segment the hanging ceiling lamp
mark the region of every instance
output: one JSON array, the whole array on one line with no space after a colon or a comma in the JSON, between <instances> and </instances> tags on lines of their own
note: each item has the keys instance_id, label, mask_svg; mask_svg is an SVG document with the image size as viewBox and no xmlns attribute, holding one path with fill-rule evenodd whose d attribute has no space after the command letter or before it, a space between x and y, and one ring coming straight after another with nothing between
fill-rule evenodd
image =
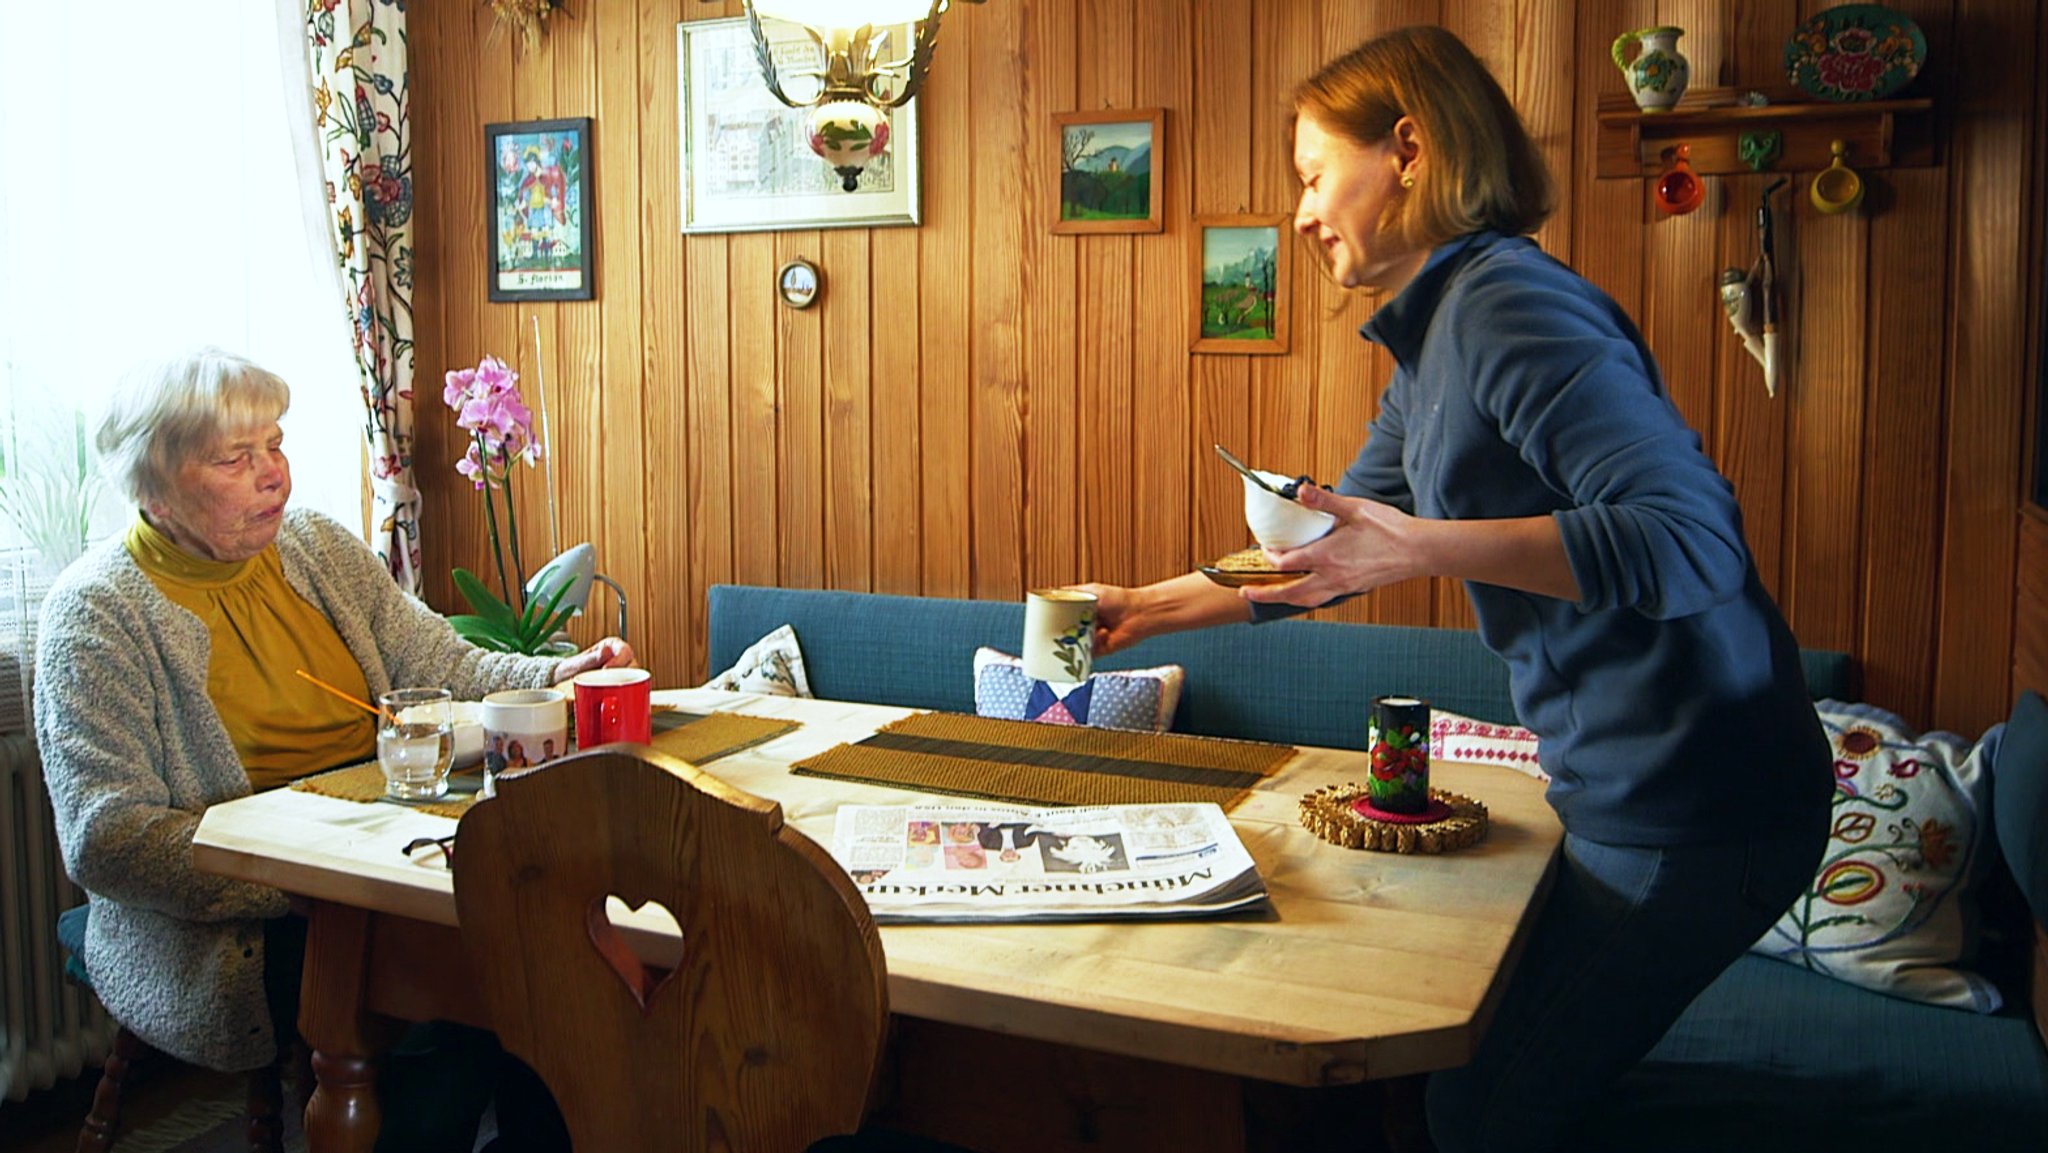
<instances>
[{"instance_id":1,"label":"hanging ceiling lamp","mask_svg":"<svg viewBox=\"0 0 2048 1153\"><path fill-rule=\"evenodd\" d=\"M746 0L745 6L763 78L770 92L786 106L812 109L808 134L809 146L839 174L844 191L854 191L864 166L884 153L890 140L886 111L903 105L919 93L930 67L941 19L956 0ZM818 67L800 69L778 68L763 20L780 20L802 27L818 51ZM803 78L815 83L808 99L792 96L784 87L784 78ZM900 25L914 25L913 44L889 45L889 29ZM887 58L893 52L908 52L895 59Z\"/></svg>"}]
</instances>

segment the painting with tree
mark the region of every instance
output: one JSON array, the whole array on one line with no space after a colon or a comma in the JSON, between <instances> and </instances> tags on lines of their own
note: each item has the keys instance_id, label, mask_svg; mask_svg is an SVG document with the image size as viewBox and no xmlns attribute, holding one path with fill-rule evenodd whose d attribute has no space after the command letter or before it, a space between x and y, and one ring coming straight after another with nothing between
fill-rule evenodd
<instances>
[{"instance_id":1,"label":"painting with tree","mask_svg":"<svg viewBox=\"0 0 2048 1153\"><path fill-rule=\"evenodd\" d=\"M1053 183L1052 232L1064 234L1162 232L1163 108L1058 113L1054 117L1053 144L1057 154L1058 180Z\"/></svg>"},{"instance_id":2,"label":"painting with tree","mask_svg":"<svg viewBox=\"0 0 2048 1153\"><path fill-rule=\"evenodd\" d=\"M1208 353L1285 354L1288 341L1287 289L1291 279L1291 248L1285 241L1287 219L1284 215L1238 214L1222 216L1204 216L1195 218L1194 262L1200 277L1191 326L1196 335L1191 350Z\"/></svg>"}]
</instances>

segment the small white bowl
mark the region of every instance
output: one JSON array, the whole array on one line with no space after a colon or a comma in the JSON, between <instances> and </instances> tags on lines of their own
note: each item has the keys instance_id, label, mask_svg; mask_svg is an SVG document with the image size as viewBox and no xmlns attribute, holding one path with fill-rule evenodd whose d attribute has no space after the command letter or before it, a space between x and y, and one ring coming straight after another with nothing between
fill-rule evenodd
<instances>
[{"instance_id":1,"label":"small white bowl","mask_svg":"<svg viewBox=\"0 0 2048 1153\"><path fill-rule=\"evenodd\" d=\"M481 722L482 706L480 702L455 701L450 704L452 743L452 768L459 769L475 765L482 760L484 751L484 732ZM408 709L399 714L402 721L415 709Z\"/></svg>"},{"instance_id":2,"label":"small white bowl","mask_svg":"<svg viewBox=\"0 0 2048 1153\"><path fill-rule=\"evenodd\" d=\"M453 743L453 768L465 768L481 762L484 754L484 731L481 722L482 706L480 702L458 701L451 704Z\"/></svg>"},{"instance_id":3,"label":"small white bowl","mask_svg":"<svg viewBox=\"0 0 2048 1153\"><path fill-rule=\"evenodd\" d=\"M1327 534L1337 519L1331 514L1311 509L1261 488L1248 478L1243 478L1245 493L1245 520L1252 534L1262 546L1274 549L1290 549L1303 546ZM1292 482L1293 478L1258 470L1254 470L1276 488Z\"/></svg>"}]
</instances>

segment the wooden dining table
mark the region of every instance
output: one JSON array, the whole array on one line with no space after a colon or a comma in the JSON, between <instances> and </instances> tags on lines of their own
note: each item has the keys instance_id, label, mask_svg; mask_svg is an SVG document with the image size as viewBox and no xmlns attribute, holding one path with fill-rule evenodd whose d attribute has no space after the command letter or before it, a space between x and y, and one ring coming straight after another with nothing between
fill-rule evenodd
<instances>
[{"instance_id":1,"label":"wooden dining table","mask_svg":"<svg viewBox=\"0 0 2048 1153\"><path fill-rule=\"evenodd\" d=\"M1215 919L1025 923L890 924L881 928L894 1017L892 1090L880 1107L893 1124L984 1150L1086 1148L1245 1149L1241 1086L1334 1087L1456 1066L1470 1059L1546 891L1563 834L1537 780L1507 767L1435 762L1431 783L1485 804L1489 831L1480 843L1436 856L1346 849L1314 837L1300 823L1300 799L1315 788L1364 780L1364 753L1303 747L1229 813L1271 894L1267 910ZM378 1058L407 1022L441 1019L491 1026L460 941L451 873L439 852L402 853L408 841L453 834L456 820L396 803L364 803L285 787L212 807L202 818L193 849L200 870L275 886L299 898L309 920L300 1023L319 1080L306 1116L312 1153L369 1153L379 1120L374 1084ZM794 731L703 765L713 776L782 805L788 823L827 846L840 805L930 802L930 795L790 772L792 762L864 737L913 709L686 688L656 693L658 703L692 712L733 711L800 722ZM620 908L615 914L657 962L670 929Z\"/></svg>"}]
</instances>

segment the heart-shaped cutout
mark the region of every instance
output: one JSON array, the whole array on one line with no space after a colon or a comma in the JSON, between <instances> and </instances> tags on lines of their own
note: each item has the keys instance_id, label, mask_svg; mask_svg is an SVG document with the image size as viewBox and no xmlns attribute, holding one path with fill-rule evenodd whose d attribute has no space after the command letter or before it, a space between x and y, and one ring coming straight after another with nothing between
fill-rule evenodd
<instances>
[{"instance_id":1,"label":"heart-shaped cutout","mask_svg":"<svg viewBox=\"0 0 2048 1153\"><path fill-rule=\"evenodd\" d=\"M663 969L647 965L641 960L612 919L612 903L638 917L647 916L650 907L671 924L675 923L672 913L662 903L650 899L635 908L616 897L602 897L591 900L586 912L587 933L595 949L616 974L645 1017L653 999L675 976L676 968Z\"/></svg>"}]
</instances>

